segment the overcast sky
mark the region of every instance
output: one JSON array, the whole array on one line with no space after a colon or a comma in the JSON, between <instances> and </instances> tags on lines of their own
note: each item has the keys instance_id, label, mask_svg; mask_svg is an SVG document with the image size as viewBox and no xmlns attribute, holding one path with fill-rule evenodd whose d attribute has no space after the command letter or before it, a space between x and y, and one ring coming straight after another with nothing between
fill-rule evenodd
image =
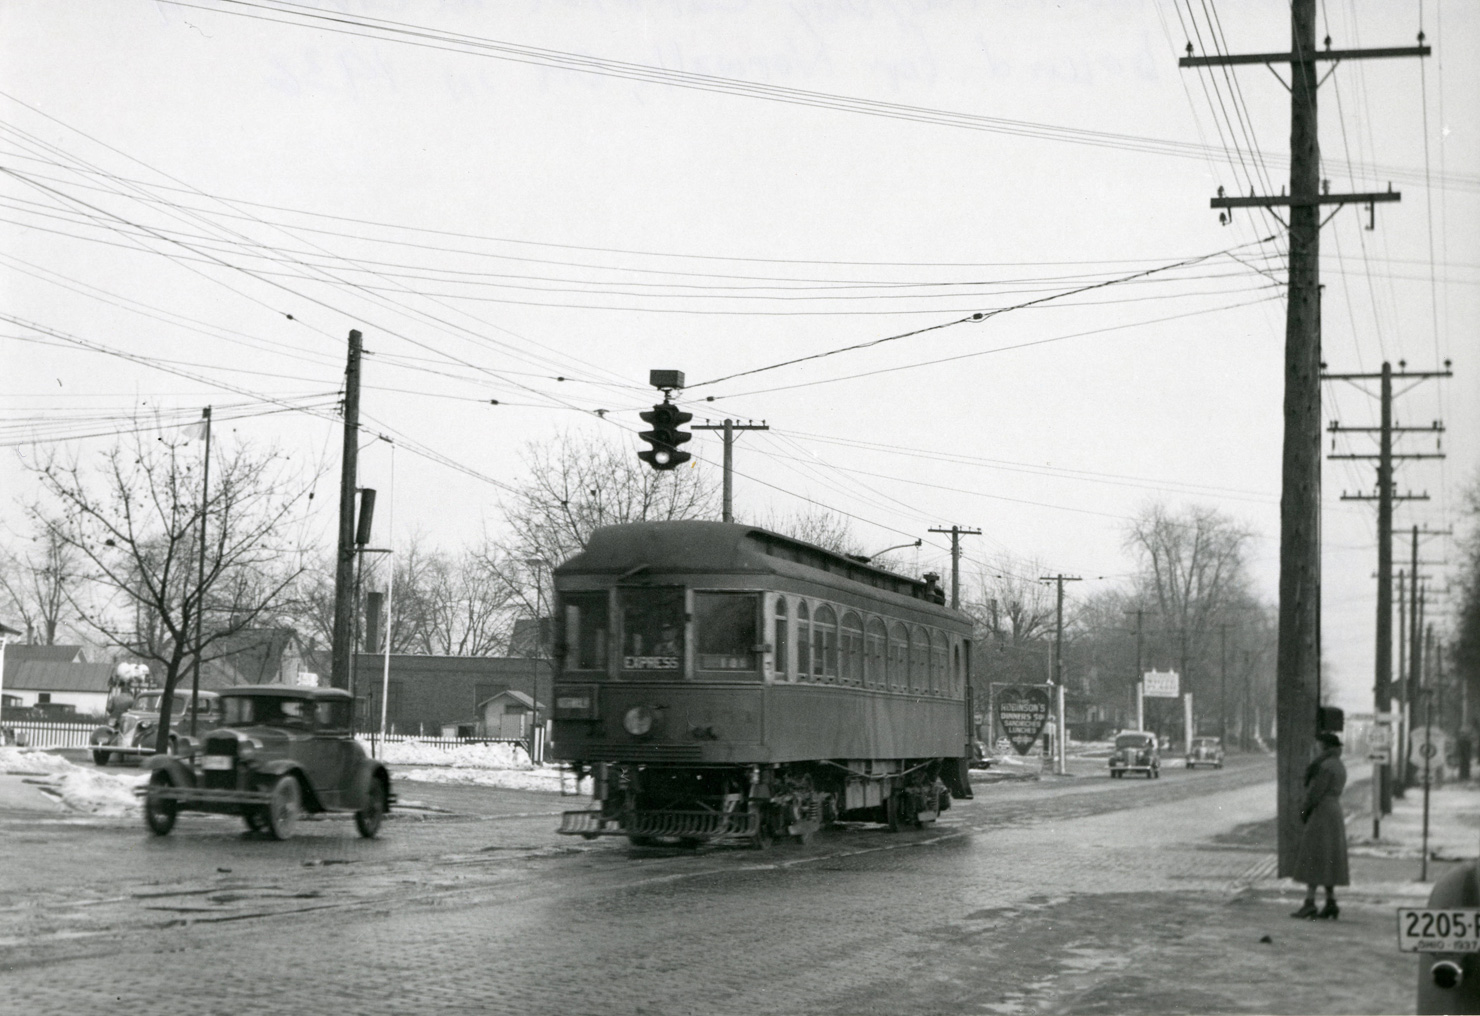
<instances>
[{"instance_id":1,"label":"overcast sky","mask_svg":"<svg viewBox=\"0 0 1480 1016\"><path fill-rule=\"evenodd\" d=\"M1265 66L1193 72L1176 67L1189 38L1198 53L1288 50L1286 3L867 3L367 2L333 3L8 0L0 9L0 253L4 522L11 539L34 487L12 450L36 445L87 458L141 411L181 422L209 404L244 438L279 443L307 468L323 467L321 532L333 532L339 436L333 410L351 327L365 333L365 427L395 439L395 529L453 549L496 524L500 483L518 483L525 444L566 430L636 442L649 368L683 369L696 416L769 422L737 444L736 512L752 520L818 506L845 513L869 550L929 536L911 568L949 570L948 540L925 531L955 524L984 530L965 541L967 569L1008 554L1018 567L1081 575L1070 597L1089 595L1133 570L1123 539L1128 518L1150 503L1213 505L1253 529L1252 574L1272 603L1277 579L1283 333L1284 229L1268 215L1241 211L1224 227L1207 202L1217 191L1275 193L1288 182L1289 93ZM1411 46L1422 27L1434 57L1340 63L1320 91L1321 145L1332 192L1400 189L1402 202L1336 212L1323 232L1324 357L1335 371L1377 371L1384 359L1425 370L1452 356L1456 378L1400 389L1399 423L1445 422L1447 461L1403 464L1397 486L1433 497L1399 507L1398 525L1447 526L1480 459L1475 321L1480 318L1480 3L1324 0L1318 29L1336 47ZM1371 709L1376 512L1339 496L1375 487L1369 463L1328 462L1324 483L1324 651L1348 709ZM1376 423L1375 386L1327 385L1324 415L1353 426ZM362 457L362 482L390 500L390 446L371 441ZM936 330L773 370L770 365L943 324ZM697 434L695 467L719 475L720 441ZM1371 452L1373 442L1355 435L1337 450ZM1409 436L1403 450L1433 451L1431 438Z\"/></svg>"}]
</instances>

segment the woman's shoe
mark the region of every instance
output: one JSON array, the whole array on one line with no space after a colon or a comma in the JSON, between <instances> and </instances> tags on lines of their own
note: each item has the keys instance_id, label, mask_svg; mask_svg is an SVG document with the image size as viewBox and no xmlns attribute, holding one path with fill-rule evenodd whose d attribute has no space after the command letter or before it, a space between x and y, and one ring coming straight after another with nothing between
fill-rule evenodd
<instances>
[{"instance_id":1,"label":"woman's shoe","mask_svg":"<svg viewBox=\"0 0 1480 1016\"><path fill-rule=\"evenodd\" d=\"M1321 919L1338 919L1340 911L1339 907L1334 900L1328 900L1316 916Z\"/></svg>"},{"instance_id":2,"label":"woman's shoe","mask_svg":"<svg viewBox=\"0 0 1480 1016\"><path fill-rule=\"evenodd\" d=\"M1293 918L1302 919L1314 919L1318 917L1319 912L1313 900L1306 900L1299 909L1289 915Z\"/></svg>"}]
</instances>

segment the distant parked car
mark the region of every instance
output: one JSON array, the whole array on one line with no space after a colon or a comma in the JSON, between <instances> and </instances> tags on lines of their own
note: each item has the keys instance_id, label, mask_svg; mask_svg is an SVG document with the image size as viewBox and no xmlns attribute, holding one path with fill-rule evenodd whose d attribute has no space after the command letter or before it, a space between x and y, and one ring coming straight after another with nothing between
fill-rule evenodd
<instances>
[{"instance_id":1,"label":"distant parked car","mask_svg":"<svg viewBox=\"0 0 1480 1016\"><path fill-rule=\"evenodd\" d=\"M1216 737L1195 737L1192 741L1186 756L1186 765L1189 770L1204 765L1222 769L1224 760L1224 750L1220 739Z\"/></svg>"},{"instance_id":2,"label":"distant parked car","mask_svg":"<svg viewBox=\"0 0 1480 1016\"><path fill-rule=\"evenodd\" d=\"M1127 772L1144 772L1148 778L1159 778L1160 757L1155 734L1139 731L1127 731L1116 736L1114 749L1109 760L1111 778L1120 778Z\"/></svg>"},{"instance_id":3,"label":"distant parked car","mask_svg":"<svg viewBox=\"0 0 1480 1016\"><path fill-rule=\"evenodd\" d=\"M140 757L154 754L160 711L161 690L154 689L140 692L131 705L112 722L100 726L93 731L89 741L96 765L107 765L112 757ZM199 691L195 742L189 736L191 697L187 689L182 693L177 690L171 701L171 732L168 749L171 754L187 754L201 735L217 726L220 718L218 695L215 691Z\"/></svg>"},{"instance_id":4,"label":"distant parked car","mask_svg":"<svg viewBox=\"0 0 1480 1016\"><path fill-rule=\"evenodd\" d=\"M291 837L300 813L352 812L361 837L375 837L394 798L386 766L370 757L351 733L351 696L343 689L262 685L229 689L220 693L221 725L206 736L199 753L189 759L157 755L145 763L152 773L143 793L146 825L158 836L170 833L180 810L240 814L251 831L266 832L280 840Z\"/></svg>"}]
</instances>

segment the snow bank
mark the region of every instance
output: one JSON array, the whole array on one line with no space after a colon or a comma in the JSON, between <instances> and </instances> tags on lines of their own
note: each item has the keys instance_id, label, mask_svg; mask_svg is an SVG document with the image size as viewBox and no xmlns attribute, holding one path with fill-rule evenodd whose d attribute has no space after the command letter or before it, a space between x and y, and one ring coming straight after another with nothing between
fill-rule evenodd
<instances>
[{"instance_id":1,"label":"snow bank","mask_svg":"<svg viewBox=\"0 0 1480 1016\"><path fill-rule=\"evenodd\" d=\"M0 747L0 772L11 774L40 775L45 779L37 785L73 810L91 815L122 816L138 811L140 804L133 791L148 779L149 773L136 770L116 772L78 765L61 756L46 751Z\"/></svg>"},{"instance_id":2,"label":"snow bank","mask_svg":"<svg viewBox=\"0 0 1480 1016\"><path fill-rule=\"evenodd\" d=\"M415 782L477 786L504 789L541 791L555 793L561 790L562 773L557 767L544 766L524 769L482 769L443 767L424 769L391 769L393 779ZM566 773L564 778L567 791L575 790L572 778Z\"/></svg>"},{"instance_id":3,"label":"snow bank","mask_svg":"<svg viewBox=\"0 0 1480 1016\"><path fill-rule=\"evenodd\" d=\"M534 769L525 749L519 745L507 743L471 743L449 747L417 741L385 742L379 746L379 758L389 766L443 766L474 769ZM370 745L362 741L368 752Z\"/></svg>"},{"instance_id":4,"label":"snow bank","mask_svg":"<svg viewBox=\"0 0 1480 1016\"><path fill-rule=\"evenodd\" d=\"M0 772L11 774L56 774L79 770L78 766L61 756L52 754L40 749L29 749L5 746L0 748Z\"/></svg>"}]
</instances>

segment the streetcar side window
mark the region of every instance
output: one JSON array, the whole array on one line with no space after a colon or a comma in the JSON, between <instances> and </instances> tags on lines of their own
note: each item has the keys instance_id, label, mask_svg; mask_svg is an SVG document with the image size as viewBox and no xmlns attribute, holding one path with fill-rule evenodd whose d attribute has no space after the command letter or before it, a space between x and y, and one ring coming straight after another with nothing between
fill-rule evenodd
<instances>
[{"instance_id":1,"label":"streetcar side window","mask_svg":"<svg viewBox=\"0 0 1480 1016\"><path fill-rule=\"evenodd\" d=\"M777 678L784 679L790 674L788 632L789 624L787 600L785 596L777 595L775 603L774 630L773 643L774 650L773 665Z\"/></svg>"},{"instance_id":2,"label":"streetcar side window","mask_svg":"<svg viewBox=\"0 0 1480 1016\"><path fill-rule=\"evenodd\" d=\"M945 695L948 691L946 670L947 651L944 633L936 629L932 629L930 633L931 637L931 693L937 695Z\"/></svg>"},{"instance_id":3,"label":"streetcar side window","mask_svg":"<svg viewBox=\"0 0 1480 1016\"><path fill-rule=\"evenodd\" d=\"M621 589L622 607L622 645L623 667L627 670L656 671L677 675L681 673L684 650L685 605L683 587L647 587Z\"/></svg>"},{"instance_id":4,"label":"streetcar side window","mask_svg":"<svg viewBox=\"0 0 1480 1016\"><path fill-rule=\"evenodd\" d=\"M927 690L929 682L928 669L929 641L925 629L916 625L911 633L911 642L910 687L913 692L919 693Z\"/></svg>"},{"instance_id":5,"label":"streetcar side window","mask_svg":"<svg viewBox=\"0 0 1480 1016\"><path fill-rule=\"evenodd\" d=\"M756 670L758 633L757 629L758 597L756 593L696 592L694 596L694 613L698 668L702 670L751 671Z\"/></svg>"},{"instance_id":6,"label":"streetcar side window","mask_svg":"<svg viewBox=\"0 0 1480 1016\"><path fill-rule=\"evenodd\" d=\"M961 695L964 687L962 668L962 653L961 644L958 642L953 645L953 664L951 693L953 697Z\"/></svg>"},{"instance_id":7,"label":"streetcar side window","mask_svg":"<svg viewBox=\"0 0 1480 1016\"><path fill-rule=\"evenodd\" d=\"M836 615L832 608L824 604L817 607L813 632L813 674L825 681L831 682L837 679L838 672Z\"/></svg>"},{"instance_id":8,"label":"streetcar side window","mask_svg":"<svg viewBox=\"0 0 1480 1016\"><path fill-rule=\"evenodd\" d=\"M855 686L862 684L864 660L864 645L862 621L857 613L849 612L843 615L841 626L841 640L842 660L841 675L843 683Z\"/></svg>"},{"instance_id":9,"label":"streetcar side window","mask_svg":"<svg viewBox=\"0 0 1480 1016\"><path fill-rule=\"evenodd\" d=\"M797 672L800 679L809 681L811 673L811 630L809 608L805 600L799 599L797 606L797 636L796 640L797 658Z\"/></svg>"},{"instance_id":10,"label":"streetcar side window","mask_svg":"<svg viewBox=\"0 0 1480 1016\"><path fill-rule=\"evenodd\" d=\"M599 592L567 593L563 595L564 620L563 643L566 669L584 671L605 670L607 666L607 643L609 628L608 594L604 591Z\"/></svg>"},{"instance_id":11,"label":"streetcar side window","mask_svg":"<svg viewBox=\"0 0 1480 1016\"><path fill-rule=\"evenodd\" d=\"M889 640L888 680L890 688L896 690L906 690L908 686L909 660L909 635L903 623L896 622L890 627Z\"/></svg>"},{"instance_id":12,"label":"streetcar side window","mask_svg":"<svg viewBox=\"0 0 1480 1016\"><path fill-rule=\"evenodd\" d=\"M866 680L869 687L882 688L887 686L886 676L887 672L886 658L887 636L885 625L881 619L874 617L869 620L866 631Z\"/></svg>"}]
</instances>

